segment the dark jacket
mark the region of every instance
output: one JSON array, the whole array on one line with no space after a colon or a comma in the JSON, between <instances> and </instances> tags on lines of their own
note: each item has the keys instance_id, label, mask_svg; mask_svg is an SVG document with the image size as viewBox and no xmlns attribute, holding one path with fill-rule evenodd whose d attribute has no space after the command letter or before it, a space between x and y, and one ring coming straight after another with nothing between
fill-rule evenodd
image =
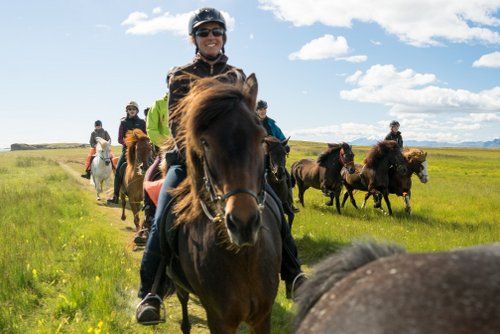
<instances>
[{"instance_id":1,"label":"dark jacket","mask_svg":"<svg viewBox=\"0 0 500 334\"><path fill-rule=\"evenodd\" d=\"M222 54L217 61L212 65L208 64L200 55L196 55L192 62L186 65L172 69L169 75L169 88L170 94L168 106L169 114L169 123L170 131L175 141L178 148L181 148L181 159L185 160L185 153L182 149L184 146L177 135L180 122L180 116L178 113L176 117L172 117L172 111L180 100L189 93L190 85L193 80L197 77L204 78L226 73L232 70L236 70L245 78L244 72L240 69L227 64L228 57ZM183 77L193 75L193 77ZM236 81L236 75L234 79Z\"/></svg>"},{"instance_id":2,"label":"dark jacket","mask_svg":"<svg viewBox=\"0 0 500 334\"><path fill-rule=\"evenodd\" d=\"M287 138L285 136L274 120L268 117L267 117L263 120L260 121L266 130L268 135L275 137L281 141L283 141Z\"/></svg>"},{"instance_id":3,"label":"dark jacket","mask_svg":"<svg viewBox=\"0 0 500 334\"><path fill-rule=\"evenodd\" d=\"M385 138L385 140L391 140L396 141L401 150L402 148L403 150L403 140L400 132L399 131L396 133L395 134L391 131Z\"/></svg>"},{"instance_id":4,"label":"dark jacket","mask_svg":"<svg viewBox=\"0 0 500 334\"><path fill-rule=\"evenodd\" d=\"M110 137L107 131L101 128L102 129L94 130L91 134L91 136L89 142L92 148L95 148L97 144L96 137L100 137L105 140L108 141L110 141Z\"/></svg>"},{"instance_id":5,"label":"dark jacket","mask_svg":"<svg viewBox=\"0 0 500 334\"><path fill-rule=\"evenodd\" d=\"M146 134L147 134L146 127L146 123L143 119L139 118L136 114L136 116L132 118L126 117L122 118L121 121L119 129L118 138L118 142L124 146L125 147L124 139L128 131L135 129L140 129Z\"/></svg>"}]
</instances>

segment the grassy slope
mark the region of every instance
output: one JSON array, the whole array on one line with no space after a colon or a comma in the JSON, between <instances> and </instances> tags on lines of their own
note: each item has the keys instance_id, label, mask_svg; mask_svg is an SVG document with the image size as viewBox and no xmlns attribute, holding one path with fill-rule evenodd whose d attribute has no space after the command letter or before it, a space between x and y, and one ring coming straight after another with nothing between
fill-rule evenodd
<instances>
[{"instance_id":1,"label":"grassy slope","mask_svg":"<svg viewBox=\"0 0 500 334\"><path fill-rule=\"evenodd\" d=\"M80 172L86 151L79 149L2 153L0 161L0 200L4 242L0 243L0 304L8 306L0 309L0 332L85 332L89 329L102 333L152 332L134 324L132 320L135 289L137 285L140 252L132 252L130 241L132 234L119 219L118 210L95 205L93 193L81 187L49 159L62 161ZM299 254L307 269L321 258L358 238L370 237L398 242L413 251L439 250L500 240L499 208L494 204L500 201L500 170L494 166L500 159L500 150L431 149L428 156L430 183L423 185L415 177L412 204L414 214L409 217L404 214L402 200L391 195L395 216L387 217L372 209L370 201L367 209L356 211L349 203L340 217L332 209L323 205L326 200L319 191L310 188L305 195L306 206L296 217L293 232L299 247ZM292 304L284 299L282 286L273 312L273 333L283 333L287 331ZM294 142L289 163L305 157L316 157L325 144ZM167 301L169 312L169 323L159 327L169 333L179 331L180 309L175 297ZM203 310L192 301L193 333L207 333ZM356 160L361 161L367 148L355 148ZM361 193L355 197L361 203ZM133 226L129 218L126 226ZM48 160L37 160L41 156Z\"/></svg>"}]
</instances>

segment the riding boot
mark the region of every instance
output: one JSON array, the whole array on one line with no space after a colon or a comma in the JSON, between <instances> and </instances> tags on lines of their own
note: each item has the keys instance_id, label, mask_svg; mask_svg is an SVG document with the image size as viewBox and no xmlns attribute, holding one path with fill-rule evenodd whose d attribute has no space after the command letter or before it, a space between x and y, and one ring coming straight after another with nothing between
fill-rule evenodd
<instances>
[{"instance_id":1,"label":"riding boot","mask_svg":"<svg viewBox=\"0 0 500 334\"><path fill-rule=\"evenodd\" d=\"M81 177L83 178L90 179L90 174L92 173L88 170L84 173L86 174L82 174Z\"/></svg>"}]
</instances>

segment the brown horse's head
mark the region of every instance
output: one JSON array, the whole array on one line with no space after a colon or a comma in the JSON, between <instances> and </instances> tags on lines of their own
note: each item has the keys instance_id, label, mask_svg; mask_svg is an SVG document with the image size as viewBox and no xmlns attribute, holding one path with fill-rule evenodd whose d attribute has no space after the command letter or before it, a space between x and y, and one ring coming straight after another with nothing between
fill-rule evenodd
<instances>
[{"instance_id":1,"label":"brown horse's head","mask_svg":"<svg viewBox=\"0 0 500 334\"><path fill-rule=\"evenodd\" d=\"M151 161L152 147L149 138L142 130L138 129L134 129L127 132L125 140L125 143L127 147L127 168L133 169L139 175L145 174L148 168Z\"/></svg>"},{"instance_id":2,"label":"brown horse's head","mask_svg":"<svg viewBox=\"0 0 500 334\"><path fill-rule=\"evenodd\" d=\"M286 148L289 138L285 140L281 141L273 136L267 136L265 139L265 151L268 156L268 168L273 180L277 183L283 181L286 176L285 168L286 170L286 159L287 153Z\"/></svg>"},{"instance_id":3,"label":"brown horse's head","mask_svg":"<svg viewBox=\"0 0 500 334\"><path fill-rule=\"evenodd\" d=\"M426 156L427 158L427 153L420 149L414 148L406 149L403 153L404 157L406 160L408 165L411 172L417 174L417 175L422 183L427 183L429 179L428 174Z\"/></svg>"},{"instance_id":4,"label":"brown horse's head","mask_svg":"<svg viewBox=\"0 0 500 334\"><path fill-rule=\"evenodd\" d=\"M200 219L203 213L213 221L223 222L231 243L239 247L256 244L261 226L261 207L264 196L264 140L265 132L260 124L254 111L257 92L257 81L253 73L247 80L228 83L216 77L198 79L191 88L189 93L178 105L174 113L183 112L179 134L184 137L188 171L188 178L179 191L186 196L176 205L176 211L179 215L179 221L191 221Z\"/></svg>"},{"instance_id":5,"label":"brown horse's head","mask_svg":"<svg viewBox=\"0 0 500 334\"><path fill-rule=\"evenodd\" d=\"M352 150L352 146L344 142L343 142L341 143L340 144L341 148L339 153L339 157L340 161L345 168L347 169L350 174L353 174L355 171L354 154Z\"/></svg>"},{"instance_id":6,"label":"brown horse's head","mask_svg":"<svg viewBox=\"0 0 500 334\"><path fill-rule=\"evenodd\" d=\"M338 144L328 143L328 149L324 152L318 157L317 162L322 166L328 168L333 168L335 164L340 164L341 167L346 167L346 168L350 174L354 173L354 154L350 145L344 142Z\"/></svg>"},{"instance_id":7,"label":"brown horse's head","mask_svg":"<svg viewBox=\"0 0 500 334\"><path fill-rule=\"evenodd\" d=\"M389 140L379 141L376 145L375 144L372 148L368 153L364 161L366 167L372 168L374 169L383 164L387 167L394 167L399 174L402 175L406 174L407 171L406 162L396 141Z\"/></svg>"}]
</instances>

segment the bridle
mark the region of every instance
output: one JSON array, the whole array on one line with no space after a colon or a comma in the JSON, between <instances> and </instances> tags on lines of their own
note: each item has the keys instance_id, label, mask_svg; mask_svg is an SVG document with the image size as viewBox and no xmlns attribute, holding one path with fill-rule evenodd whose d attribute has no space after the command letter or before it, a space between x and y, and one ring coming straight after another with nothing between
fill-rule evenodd
<instances>
[{"instance_id":1,"label":"bridle","mask_svg":"<svg viewBox=\"0 0 500 334\"><path fill-rule=\"evenodd\" d=\"M209 220L213 222L222 222L225 218L225 205L227 200L232 196L239 194L245 194L249 195L255 199L258 205L260 213L264 209L267 196L267 192L265 190L265 185L266 175L263 175L261 188L258 194L251 190L243 188L239 188L231 190L224 194L220 194L217 190L215 183L206 158L205 152L204 150L202 160L202 166L204 174L203 180L204 180L205 189L209 195L210 204L215 208L214 214L211 213L206 203L200 198L200 203L203 211Z\"/></svg>"},{"instance_id":2,"label":"bridle","mask_svg":"<svg viewBox=\"0 0 500 334\"><path fill-rule=\"evenodd\" d=\"M283 170L283 175L280 177L278 177L277 173L274 172L274 170L273 165L274 167L272 156L270 150L268 154L268 160L269 168L268 168L271 172L272 177L273 175L274 181L275 183L279 183L286 179L286 174ZM281 166L280 167L278 163L277 166L277 170L279 171L280 168L285 168Z\"/></svg>"}]
</instances>

